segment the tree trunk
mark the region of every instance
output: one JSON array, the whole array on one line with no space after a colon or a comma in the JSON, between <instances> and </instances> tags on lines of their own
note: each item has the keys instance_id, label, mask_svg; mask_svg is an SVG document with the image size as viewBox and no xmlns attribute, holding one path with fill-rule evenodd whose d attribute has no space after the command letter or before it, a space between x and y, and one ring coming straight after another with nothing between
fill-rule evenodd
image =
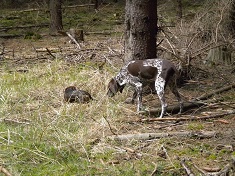
<instances>
[{"instance_id":1,"label":"tree trunk","mask_svg":"<svg viewBox=\"0 0 235 176\"><path fill-rule=\"evenodd\" d=\"M183 15L182 9L183 11L182 6L182 0L176 0L177 2L177 9L176 7L177 11L177 15L179 19L181 19Z\"/></svg>"},{"instance_id":2,"label":"tree trunk","mask_svg":"<svg viewBox=\"0 0 235 176\"><path fill-rule=\"evenodd\" d=\"M53 35L57 34L58 32L59 31L63 29L62 20L62 9L61 4L62 6L62 0L50 0L49 9L50 7L50 34Z\"/></svg>"},{"instance_id":3,"label":"tree trunk","mask_svg":"<svg viewBox=\"0 0 235 176\"><path fill-rule=\"evenodd\" d=\"M156 45L157 23L157 1L155 0L134 0L136 1L130 0L126 0L125 15L125 59L124 57L125 62L132 60L141 60L149 58L155 58L156 56Z\"/></svg>"},{"instance_id":4,"label":"tree trunk","mask_svg":"<svg viewBox=\"0 0 235 176\"><path fill-rule=\"evenodd\" d=\"M231 4L230 17L230 30L232 33L234 38L235 34L235 0L232 0Z\"/></svg>"},{"instance_id":5,"label":"tree trunk","mask_svg":"<svg viewBox=\"0 0 235 176\"><path fill-rule=\"evenodd\" d=\"M232 55L231 48L230 50L227 46L223 45L224 46L221 46L211 49L208 54L205 60L205 63L211 66L214 66L218 64L227 65L231 65L233 63L234 59L233 60L231 53Z\"/></svg>"}]
</instances>

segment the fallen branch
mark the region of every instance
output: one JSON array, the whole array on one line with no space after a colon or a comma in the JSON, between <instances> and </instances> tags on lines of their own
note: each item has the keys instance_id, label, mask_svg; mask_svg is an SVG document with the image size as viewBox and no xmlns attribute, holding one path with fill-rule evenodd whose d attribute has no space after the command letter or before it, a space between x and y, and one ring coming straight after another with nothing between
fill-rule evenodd
<instances>
[{"instance_id":1,"label":"fallen branch","mask_svg":"<svg viewBox=\"0 0 235 176\"><path fill-rule=\"evenodd\" d=\"M222 93L222 92L230 90L234 88L235 88L235 84L233 84L228 86L227 86L216 90L208 93L206 93L196 98L192 101L188 102L184 102L183 110L185 111L189 109L202 106L206 104L200 100L206 100L216 94ZM141 114L146 114L150 115L155 114L160 114L162 110L161 108L154 108L147 111L143 111L139 113ZM175 113L179 112L180 108L179 105L173 105L168 107L166 112L171 113Z\"/></svg>"},{"instance_id":2,"label":"fallen branch","mask_svg":"<svg viewBox=\"0 0 235 176\"><path fill-rule=\"evenodd\" d=\"M187 131L185 132L178 132L160 133L145 133L133 134L115 135L109 136L106 138L113 140L121 141L132 140L148 140L160 138L173 137L187 137L191 138L194 137L202 139L203 138L211 138L216 136L218 134L214 131L196 132L191 132Z\"/></svg>"},{"instance_id":3,"label":"fallen branch","mask_svg":"<svg viewBox=\"0 0 235 176\"><path fill-rule=\"evenodd\" d=\"M222 92L230 90L234 88L235 88L235 84L234 84L224 87L221 88L211 92L207 93L204 94L199 97L196 98L196 100L205 100L211 97L216 94L222 93Z\"/></svg>"},{"instance_id":4,"label":"fallen branch","mask_svg":"<svg viewBox=\"0 0 235 176\"><path fill-rule=\"evenodd\" d=\"M183 161L182 159L180 163L185 170L187 174L187 176L194 176L194 175L190 168L189 169L189 165L188 167L187 164L186 165L184 158Z\"/></svg>"},{"instance_id":5,"label":"fallen branch","mask_svg":"<svg viewBox=\"0 0 235 176\"><path fill-rule=\"evenodd\" d=\"M193 101L191 102L184 102L183 106L184 110L184 111L192 108L199 107L204 105L206 104L200 101ZM153 115L160 114L162 110L161 108L154 108L150 109L146 111L141 111L140 114L144 114ZM180 110L180 106L178 105L171 105L173 106L168 106L166 112L171 113L178 113Z\"/></svg>"},{"instance_id":6,"label":"fallen branch","mask_svg":"<svg viewBox=\"0 0 235 176\"><path fill-rule=\"evenodd\" d=\"M5 176L12 176L9 171L2 166L0 166L0 173L1 171L4 175L5 173Z\"/></svg>"},{"instance_id":7,"label":"fallen branch","mask_svg":"<svg viewBox=\"0 0 235 176\"><path fill-rule=\"evenodd\" d=\"M29 125L30 124L30 120L26 119L8 119L7 118L3 119L4 122L14 124L22 124Z\"/></svg>"},{"instance_id":8,"label":"fallen branch","mask_svg":"<svg viewBox=\"0 0 235 176\"><path fill-rule=\"evenodd\" d=\"M45 8L33 8L31 9L27 9L23 10L13 11L15 13L22 13L27 12L42 11L49 12L49 9ZM69 9L73 8L86 7L95 6L95 4L80 4L82 5L77 5L67 6L63 6L62 9Z\"/></svg>"},{"instance_id":9,"label":"fallen branch","mask_svg":"<svg viewBox=\"0 0 235 176\"><path fill-rule=\"evenodd\" d=\"M235 110L232 110L224 113L207 116L199 117L192 116L188 117L172 118L166 118L168 117L162 118L156 118L140 119L139 121L143 122L147 122L162 121L174 121L174 120L179 122L180 121L189 121L202 120L213 119L222 117L228 115L235 114Z\"/></svg>"},{"instance_id":10,"label":"fallen branch","mask_svg":"<svg viewBox=\"0 0 235 176\"><path fill-rule=\"evenodd\" d=\"M68 32L66 32L67 36L78 46L78 49L81 49L81 46L80 45L72 35Z\"/></svg>"},{"instance_id":11,"label":"fallen branch","mask_svg":"<svg viewBox=\"0 0 235 176\"><path fill-rule=\"evenodd\" d=\"M232 174L233 172L234 174L235 168L235 158L233 155L232 158L231 162L226 165L224 165L226 166L222 169L215 168L218 170L215 172L212 171L215 169L212 169L208 171L204 170L205 169L200 169L199 167L194 164L192 164L194 168L198 170L198 172L199 172L204 175L207 176L219 176L230 175L231 172L229 171L233 170ZM182 165L185 169L187 173L189 175L189 173L187 171L191 171L189 167L187 166L186 168ZM182 162L185 164L187 164L184 161ZM191 175L189 176L194 176L195 175Z\"/></svg>"},{"instance_id":12,"label":"fallen branch","mask_svg":"<svg viewBox=\"0 0 235 176\"><path fill-rule=\"evenodd\" d=\"M4 30L5 32L5 30L16 29L23 29L28 28L43 27L47 27L50 25L48 24L42 24L38 25L33 25L19 26L12 26L0 27L0 31Z\"/></svg>"},{"instance_id":13,"label":"fallen branch","mask_svg":"<svg viewBox=\"0 0 235 176\"><path fill-rule=\"evenodd\" d=\"M47 47L46 49L49 54L50 55L54 58L56 58L56 55L55 57Z\"/></svg>"}]
</instances>

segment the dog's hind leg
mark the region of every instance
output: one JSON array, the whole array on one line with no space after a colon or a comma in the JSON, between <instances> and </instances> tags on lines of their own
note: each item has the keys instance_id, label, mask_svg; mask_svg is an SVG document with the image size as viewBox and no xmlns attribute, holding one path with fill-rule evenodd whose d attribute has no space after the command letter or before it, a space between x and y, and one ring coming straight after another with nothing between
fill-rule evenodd
<instances>
[{"instance_id":1,"label":"dog's hind leg","mask_svg":"<svg viewBox=\"0 0 235 176\"><path fill-rule=\"evenodd\" d=\"M165 89L164 91L166 82L160 75L158 75L155 82L155 88L158 95L159 99L161 103L161 113L159 118L162 118L164 115L166 111L167 105L167 104L165 100Z\"/></svg>"},{"instance_id":2,"label":"dog's hind leg","mask_svg":"<svg viewBox=\"0 0 235 176\"><path fill-rule=\"evenodd\" d=\"M182 113L183 109L183 102L179 93L177 89L176 82L174 78L171 78L168 83L169 87L172 92L176 97L179 103L180 109L179 113Z\"/></svg>"}]
</instances>

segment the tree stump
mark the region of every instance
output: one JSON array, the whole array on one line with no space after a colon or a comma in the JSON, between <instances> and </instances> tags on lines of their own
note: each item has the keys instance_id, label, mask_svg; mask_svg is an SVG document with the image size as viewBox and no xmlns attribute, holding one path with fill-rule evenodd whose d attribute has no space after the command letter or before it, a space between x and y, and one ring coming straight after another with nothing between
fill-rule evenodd
<instances>
[{"instance_id":1,"label":"tree stump","mask_svg":"<svg viewBox=\"0 0 235 176\"><path fill-rule=\"evenodd\" d=\"M233 61L232 57L232 53L230 49L227 46L223 45L224 46L215 47L217 48L212 48L209 52L205 60L205 63L211 66L215 65L220 64L230 65Z\"/></svg>"},{"instance_id":2,"label":"tree stump","mask_svg":"<svg viewBox=\"0 0 235 176\"><path fill-rule=\"evenodd\" d=\"M68 31L73 38L78 42L80 41L84 41L84 33L82 29L78 29L70 28L72 29L68 29L70 30ZM73 43L73 41L70 41L70 43Z\"/></svg>"}]
</instances>

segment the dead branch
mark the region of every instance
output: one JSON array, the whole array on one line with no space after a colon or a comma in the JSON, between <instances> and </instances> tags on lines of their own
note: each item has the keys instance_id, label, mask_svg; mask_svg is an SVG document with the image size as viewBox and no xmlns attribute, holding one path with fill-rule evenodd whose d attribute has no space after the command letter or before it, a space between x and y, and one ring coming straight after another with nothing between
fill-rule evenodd
<instances>
[{"instance_id":1,"label":"dead branch","mask_svg":"<svg viewBox=\"0 0 235 176\"><path fill-rule=\"evenodd\" d=\"M86 7L95 6L95 4L81 4L83 5L79 5L65 6L61 8L63 9L68 9L73 8Z\"/></svg>"},{"instance_id":2,"label":"dead branch","mask_svg":"<svg viewBox=\"0 0 235 176\"><path fill-rule=\"evenodd\" d=\"M194 175L190 168L189 169L189 165L188 167L187 164L186 165L184 158L183 161L182 159L180 163L185 170L187 174L187 176L194 176Z\"/></svg>"},{"instance_id":3,"label":"dead branch","mask_svg":"<svg viewBox=\"0 0 235 176\"><path fill-rule=\"evenodd\" d=\"M43 11L48 12L50 11L46 8L31 8L33 9L28 9L15 11L12 12L19 13L30 12L39 11ZM76 5L68 6L63 6L62 9L69 9L73 8L86 7L95 6L95 4L84 4L80 5Z\"/></svg>"},{"instance_id":4,"label":"dead branch","mask_svg":"<svg viewBox=\"0 0 235 176\"><path fill-rule=\"evenodd\" d=\"M162 121L189 121L202 120L213 119L222 117L228 115L235 114L235 110L231 110L233 111L229 111L224 113L212 115L209 116L197 117L192 116L188 117L172 118L154 118L142 119L138 120L142 122L147 122Z\"/></svg>"},{"instance_id":5,"label":"dead branch","mask_svg":"<svg viewBox=\"0 0 235 176\"><path fill-rule=\"evenodd\" d=\"M30 124L30 120L26 119L8 119L7 118L3 119L4 122L14 124L22 124L29 125Z\"/></svg>"},{"instance_id":6,"label":"dead branch","mask_svg":"<svg viewBox=\"0 0 235 176\"><path fill-rule=\"evenodd\" d=\"M78 49L81 49L81 46L80 45L72 35L68 32L66 32L67 36L78 46Z\"/></svg>"},{"instance_id":7,"label":"dead branch","mask_svg":"<svg viewBox=\"0 0 235 176\"><path fill-rule=\"evenodd\" d=\"M157 174L158 170L158 168L156 164L155 163L155 167L153 171L150 176L155 176Z\"/></svg>"},{"instance_id":8,"label":"dead branch","mask_svg":"<svg viewBox=\"0 0 235 176\"><path fill-rule=\"evenodd\" d=\"M235 88L235 84L234 84L227 86L208 93L206 93L194 99L199 101L184 102L184 111L185 111L192 108L199 107L204 105L209 102L204 103L204 102L198 100L206 100L214 95L227 91L231 89ZM161 108L154 108L147 111L141 111L140 114L150 114L148 115L155 114L160 114L161 110ZM179 105L172 105L167 108L167 112L170 113L175 113L179 112L180 108Z\"/></svg>"},{"instance_id":9,"label":"dead branch","mask_svg":"<svg viewBox=\"0 0 235 176\"><path fill-rule=\"evenodd\" d=\"M234 84L224 87L221 88L211 92L207 93L204 94L199 97L196 98L196 100L205 100L216 94L218 94L232 89L235 88L235 84Z\"/></svg>"},{"instance_id":10,"label":"dead branch","mask_svg":"<svg viewBox=\"0 0 235 176\"><path fill-rule=\"evenodd\" d=\"M47 47L46 49L49 54L50 55L54 58L56 58L56 55L55 57Z\"/></svg>"},{"instance_id":11,"label":"dead branch","mask_svg":"<svg viewBox=\"0 0 235 176\"><path fill-rule=\"evenodd\" d=\"M235 158L233 155L232 158L231 162L226 165L223 169L221 169L215 168L218 170L215 172L213 172L213 169L208 171L204 171L206 170L200 168L194 164L192 162L192 165L197 171L206 176L218 176L229 175L229 174L232 169L234 174L235 168ZM182 159L181 164L186 171L188 175L189 176L194 176L194 175L189 167L186 163L184 159L183 161Z\"/></svg>"},{"instance_id":12,"label":"dead branch","mask_svg":"<svg viewBox=\"0 0 235 176\"><path fill-rule=\"evenodd\" d=\"M218 167L212 167L214 168L210 167L203 167L202 169L207 172L218 172L222 169Z\"/></svg>"},{"instance_id":13,"label":"dead branch","mask_svg":"<svg viewBox=\"0 0 235 176\"><path fill-rule=\"evenodd\" d=\"M196 108L194 107L199 107L204 105L206 104L200 101L193 101L191 102L184 102L184 111L188 110L189 109ZM142 111L138 113L142 114L146 114L151 115L156 114L154 115L162 113L161 112L161 108L153 108L146 111ZM178 113L180 109L180 106L178 105L171 105L173 106L169 106L168 105L167 110L166 112L171 113Z\"/></svg>"},{"instance_id":14,"label":"dead branch","mask_svg":"<svg viewBox=\"0 0 235 176\"><path fill-rule=\"evenodd\" d=\"M210 131L198 132L192 132L187 131L183 132L178 132L160 133L145 133L133 134L115 135L109 136L106 138L113 140L121 141L132 140L148 140L160 138L173 137L190 137L188 138L196 137L201 139L204 138L211 138L216 136L218 134L214 131Z\"/></svg>"},{"instance_id":15,"label":"dead branch","mask_svg":"<svg viewBox=\"0 0 235 176\"><path fill-rule=\"evenodd\" d=\"M103 117L107 123L110 130L113 135L117 135L116 134L113 130L109 122L105 116L103 116Z\"/></svg>"},{"instance_id":16,"label":"dead branch","mask_svg":"<svg viewBox=\"0 0 235 176\"><path fill-rule=\"evenodd\" d=\"M13 29L23 29L28 28L43 27L47 27L50 25L48 24L41 24L39 25L33 25L19 26L12 26L4 27L0 27L0 31L3 31Z\"/></svg>"},{"instance_id":17,"label":"dead branch","mask_svg":"<svg viewBox=\"0 0 235 176\"><path fill-rule=\"evenodd\" d=\"M5 173L5 176L12 176L9 171L2 166L0 166L0 173L1 171L4 175Z\"/></svg>"}]
</instances>

